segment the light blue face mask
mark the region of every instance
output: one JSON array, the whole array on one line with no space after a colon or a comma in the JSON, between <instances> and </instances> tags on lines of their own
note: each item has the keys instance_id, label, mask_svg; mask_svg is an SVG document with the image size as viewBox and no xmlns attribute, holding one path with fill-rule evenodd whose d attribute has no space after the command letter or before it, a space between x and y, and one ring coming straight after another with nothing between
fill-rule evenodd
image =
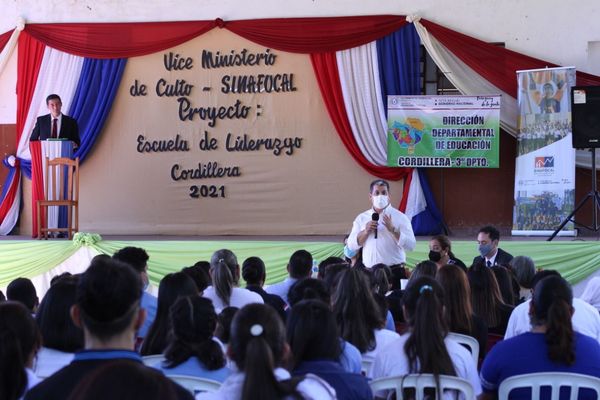
<instances>
[{"instance_id":1,"label":"light blue face mask","mask_svg":"<svg viewBox=\"0 0 600 400\"><path fill-rule=\"evenodd\" d=\"M348 246L345 246L344 249L344 256L347 258L352 258L356 256L358 252L358 250L355 251L348 248Z\"/></svg>"},{"instance_id":2,"label":"light blue face mask","mask_svg":"<svg viewBox=\"0 0 600 400\"><path fill-rule=\"evenodd\" d=\"M492 244L480 244L482 245L478 245L478 250L482 258L483 257L484 257L492 250L493 246Z\"/></svg>"}]
</instances>

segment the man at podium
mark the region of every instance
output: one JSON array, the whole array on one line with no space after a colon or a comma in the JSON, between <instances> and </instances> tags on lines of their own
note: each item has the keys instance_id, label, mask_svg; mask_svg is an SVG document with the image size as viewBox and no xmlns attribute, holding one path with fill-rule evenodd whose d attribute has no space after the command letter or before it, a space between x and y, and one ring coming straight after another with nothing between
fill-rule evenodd
<instances>
[{"instance_id":1,"label":"man at podium","mask_svg":"<svg viewBox=\"0 0 600 400\"><path fill-rule=\"evenodd\" d=\"M61 113L62 103L60 97L56 94L50 94L46 99L47 106L50 111L50 114L38 117L34 128L30 138L31 141L45 140L50 139L63 139L73 141L75 150L80 145L79 128L76 120L68 116Z\"/></svg>"}]
</instances>

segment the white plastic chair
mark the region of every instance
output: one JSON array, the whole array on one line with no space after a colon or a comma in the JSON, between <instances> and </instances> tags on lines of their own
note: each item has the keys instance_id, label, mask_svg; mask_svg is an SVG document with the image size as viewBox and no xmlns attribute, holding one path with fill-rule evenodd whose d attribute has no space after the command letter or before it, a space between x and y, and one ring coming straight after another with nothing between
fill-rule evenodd
<instances>
[{"instance_id":1,"label":"white plastic chair","mask_svg":"<svg viewBox=\"0 0 600 400\"><path fill-rule=\"evenodd\" d=\"M208 379L193 376L179 375L167 375L167 377L180 385L189 391L194 395L200 392L214 392L218 390L221 386L220 382Z\"/></svg>"},{"instance_id":2,"label":"white plastic chair","mask_svg":"<svg viewBox=\"0 0 600 400\"><path fill-rule=\"evenodd\" d=\"M391 390L395 391L397 400L404 400L403 389L414 388L415 390L416 400L424 400L424 390L428 388L436 388L436 383L434 375L430 374L408 374L410 375L388 377L374 380L369 383L375 395L378 391ZM474 389L468 381L454 376L439 375L440 387L441 391L448 390L454 390L462 393L467 400L475 399Z\"/></svg>"},{"instance_id":3,"label":"white plastic chair","mask_svg":"<svg viewBox=\"0 0 600 400\"><path fill-rule=\"evenodd\" d=\"M531 398L536 399L540 398L540 387L551 387L551 400L559 400L560 388L567 387L571 387L570 400L578 400L579 390L583 388L594 390L598 399L600 399L600 379L595 377L580 374L561 372L542 372L540 373L535 373L519 375L508 378L501 382L498 392L499 400L508 399L509 393L513 390L519 388L531 388Z\"/></svg>"},{"instance_id":4,"label":"white plastic chair","mask_svg":"<svg viewBox=\"0 0 600 400\"><path fill-rule=\"evenodd\" d=\"M478 341L474 338L470 336L453 332L449 332L447 336L449 338L462 345L466 345L469 349L475 362L475 365L478 365L478 360L480 349Z\"/></svg>"},{"instance_id":5,"label":"white plastic chair","mask_svg":"<svg viewBox=\"0 0 600 400\"><path fill-rule=\"evenodd\" d=\"M372 358L367 358L369 359L362 358L361 363L361 373L366 376L367 376L369 372L374 361L374 359Z\"/></svg>"},{"instance_id":6,"label":"white plastic chair","mask_svg":"<svg viewBox=\"0 0 600 400\"><path fill-rule=\"evenodd\" d=\"M156 355L152 355L144 356L142 357L143 363L147 366L152 366L150 367L160 364L163 360L164 362L165 358L164 355L160 354Z\"/></svg>"}]
</instances>

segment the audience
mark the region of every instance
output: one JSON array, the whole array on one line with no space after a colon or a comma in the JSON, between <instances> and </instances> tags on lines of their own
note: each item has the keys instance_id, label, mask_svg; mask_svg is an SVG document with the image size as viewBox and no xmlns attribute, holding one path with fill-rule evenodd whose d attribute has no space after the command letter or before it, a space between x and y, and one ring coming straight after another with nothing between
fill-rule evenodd
<instances>
[{"instance_id":1,"label":"audience","mask_svg":"<svg viewBox=\"0 0 600 400\"><path fill-rule=\"evenodd\" d=\"M302 377L292 378L288 371L282 368L283 361L290 357L290 351L285 339L285 328L280 318L272 308L263 304L249 304L241 309L233 319L231 341L228 351L230 357L235 363L239 370L228 377L218 391L211 393L202 393L196 396L196 400L211 399L239 399L244 400L267 399L271 400L303 397L321 400L336 399L335 390L325 381L313 374L309 374Z\"/></svg>"},{"instance_id":2,"label":"audience","mask_svg":"<svg viewBox=\"0 0 600 400\"><path fill-rule=\"evenodd\" d=\"M499 265L495 265L490 268L494 274L496 278L501 295L504 302L509 305L514 306L517 302L517 297L516 288L518 284L512 273L505 266ZM483 263L478 264L483 266Z\"/></svg>"},{"instance_id":3,"label":"audience","mask_svg":"<svg viewBox=\"0 0 600 400\"><path fill-rule=\"evenodd\" d=\"M155 366L168 376L175 375L195 376L221 382L230 374L230 370L225 367L226 359L220 344L213 340L213 336L217 323L217 315L210 300L197 296L180 297L170 309L171 333L168 345L164 353L165 361Z\"/></svg>"},{"instance_id":4,"label":"audience","mask_svg":"<svg viewBox=\"0 0 600 400\"><path fill-rule=\"evenodd\" d=\"M144 286L141 302L141 307L146 310L146 319L144 323L137 334L139 338L145 338L150 328L156 317L157 309L157 298L146 291L149 285L149 279L147 271L147 264L149 257L147 253L144 249L135 247L125 247L116 252L112 257L127 264L135 270L139 274Z\"/></svg>"},{"instance_id":5,"label":"audience","mask_svg":"<svg viewBox=\"0 0 600 400\"><path fill-rule=\"evenodd\" d=\"M266 270L264 262L258 257L249 257L242 263L242 276L247 284L245 288L260 295L265 303L269 305L275 309L285 323L286 317L285 308L287 307L286 302L280 297L276 295L267 293L263 288L263 286L266 280Z\"/></svg>"},{"instance_id":6,"label":"audience","mask_svg":"<svg viewBox=\"0 0 600 400\"><path fill-rule=\"evenodd\" d=\"M335 319L328 305L318 300L303 300L293 306L287 322L287 340L290 346L293 357L292 375L299 376L313 373L326 381L334 388L339 399L372 399L372 393L365 377L358 373L349 373L344 370L338 361L342 351Z\"/></svg>"},{"instance_id":7,"label":"audience","mask_svg":"<svg viewBox=\"0 0 600 400\"><path fill-rule=\"evenodd\" d=\"M448 264L453 264L459 266L466 272L467 268L465 264L452 253L451 248L451 241L446 235L436 235L431 238L429 244L429 252L428 257L430 261L435 262L438 268Z\"/></svg>"},{"instance_id":8,"label":"audience","mask_svg":"<svg viewBox=\"0 0 600 400\"><path fill-rule=\"evenodd\" d=\"M212 281L212 285L205 290L203 296L212 300L215 310L219 313L225 308L231 306L240 308L247 304L254 303L264 303L262 297L256 293L238 287L240 275L240 267L238 263L237 258L232 251L226 249L222 249L217 251L212 255L210 263L210 272Z\"/></svg>"},{"instance_id":9,"label":"audience","mask_svg":"<svg viewBox=\"0 0 600 400\"><path fill-rule=\"evenodd\" d=\"M36 313L39 302L35 287L29 278L18 278L9 283L6 294L7 300L20 302L29 310L32 315Z\"/></svg>"},{"instance_id":10,"label":"audience","mask_svg":"<svg viewBox=\"0 0 600 400\"><path fill-rule=\"evenodd\" d=\"M531 331L496 344L484 361L481 372L481 378L485 395L481 399L494 399L499 385L506 379L515 375L538 372L570 372L600 377L600 344L592 338L573 331L571 317L574 311L572 304L572 291L567 282L558 275L554 274L537 281L530 305ZM515 397L519 395L513 392Z\"/></svg>"},{"instance_id":11,"label":"audience","mask_svg":"<svg viewBox=\"0 0 600 400\"><path fill-rule=\"evenodd\" d=\"M196 285L198 289L199 294L202 295L205 289L211 285L211 280L209 272L206 271L206 269L200 266L199 266L197 262L194 266L186 267L180 271L184 273L189 276L193 280Z\"/></svg>"},{"instance_id":12,"label":"audience","mask_svg":"<svg viewBox=\"0 0 600 400\"><path fill-rule=\"evenodd\" d=\"M141 355L146 355L163 354L168 342L167 336L171 329L169 315L170 307L181 297L199 295L197 287L193 280L186 274L182 272L167 274L160 282L159 287L158 304L156 316L155 320L151 326L143 342L141 349Z\"/></svg>"},{"instance_id":13,"label":"audience","mask_svg":"<svg viewBox=\"0 0 600 400\"><path fill-rule=\"evenodd\" d=\"M342 339L351 343L361 352L363 360L372 360L381 349L389 342L399 337L398 333L385 329L385 321L380 308L373 295L366 274L354 267L343 271L339 276L339 283L333 296L333 309Z\"/></svg>"},{"instance_id":14,"label":"audience","mask_svg":"<svg viewBox=\"0 0 600 400\"><path fill-rule=\"evenodd\" d=\"M32 370L33 361L40 346L41 339L39 331L29 310L22 303L13 301L5 301L0 303L0 399L7 400L14 400L21 399L23 394L39 382Z\"/></svg>"},{"instance_id":15,"label":"audience","mask_svg":"<svg viewBox=\"0 0 600 400\"><path fill-rule=\"evenodd\" d=\"M48 377L71 362L75 352L83 349L84 345L83 331L73 323L70 313L71 307L75 304L77 284L79 277L69 275L56 280L44 296L36 314L36 321L41 333L43 346L37 354L34 370L35 374L41 378Z\"/></svg>"},{"instance_id":16,"label":"audience","mask_svg":"<svg viewBox=\"0 0 600 400\"><path fill-rule=\"evenodd\" d=\"M467 274L471 290L471 301L474 313L482 317L488 326L488 332L499 335L504 335L513 307L504 303L500 294L500 291L495 276L491 270L497 267L489 268L481 264L471 266Z\"/></svg>"},{"instance_id":17,"label":"audience","mask_svg":"<svg viewBox=\"0 0 600 400\"><path fill-rule=\"evenodd\" d=\"M587 303L593 306L596 310L600 311L600 277L593 277L587 284L580 298Z\"/></svg>"},{"instance_id":18,"label":"audience","mask_svg":"<svg viewBox=\"0 0 600 400\"><path fill-rule=\"evenodd\" d=\"M325 271L326 270L328 266L338 264L348 264L345 260L339 257L337 257L331 256L333 257L328 257L319 263L318 267L318 271L317 278L320 279L324 279Z\"/></svg>"},{"instance_id":19,"label":"audience","mask_svg":"<svg viewBox=\"0 0 600 400\"><path fill-rule=\"evenodd\" d=\"M484 320L480 317L474 314L471 302L471 292L467 275L461 268L455 265L446 265L439 269L436 275L436 279L441 285L444 291L444 303L450 331L456 333L467 335L473 337L478 341L480 350L480 359L485 355L487 345L488 329Z\"/></svg>"},{"instance_id":20,"label":"audience","mask_svg":"<svg viewBox=\"0 0 600 400\"><path fill-rule=\"evenodd\" d=\"M214 334L215 338L219 341L223 348L225 347L224 345L228 344L230 339L231 324L235 315L239 310L239 308L230 306L223 309L217 318L217 325Z\"/></svg>"},{"instance_id":21,"label":"audience","mask_svg":"<svg viewBox=\"0 0 600 400\"><path fill-rule=\"evenodd\" d=\"M426 276L434 278L436 275L438 269L437 264L431 261L427 260L428 261L423 261L417 264L413 270L407 283L407 286L423 276Z\"/></svg>"},{"instance_id":22,"label":"audience","mask_svg":"<svg viewBox=\"0 0 600 400\"><path fill-rule=\"evenodd\" d=\"M515 256L510 262L510 268L519 287L519 291L516 303L519 304L531 298L531 293L533 278L536 272L534 262L530 257L524 256Z\"/></svg>"},{"instance_id":23,"label":"audience","mask_svg":"<svg viewBox=\"0 0 600 400\"><path fill-rule=\"evenodd\" d=\"M143 323L146 311L139 306L143 285L138 273L122 262L106 257L95 257L86 271L80 276L76 293L76 302L70 312L75 324L83 328L84 336L85 350L76 353L72 362L31 389L26 395L27 400L43 399L48 400L66 399L81 380L97 369L114 360L128 360L139 363L141 368L147 368L141 365L142 361L141 356L133 351L136 333ZM173 383L178 399L191 399L191 394L181 387Z\"/></svg>"},{"instance_id":24,"label":"audience","mask_svg":"<svg viewBox=\"0 0 600 400\"><path fill-rule=\"evenodd\" d=\"M289 275L284 281L270 286L265 289L268 293L277 295L282 298L285 302L289 304L287 299L289 289L293 284L299 280L311 277L313 259L311 254L305 250L299 250L294 252L290 258L287 266L287 270Z\"/></svg>"},{"instance_id":25,"label":"audience","mask_svg":"<svg viewBox=\"0 0 600 400\"><path fill-rule=\"evenodd\" d=\"M377 355L369 375L374 379L392 376L400 376L412 373L428 373L436 376L443 375L457 376L470 382L476 395L482 392L475 363L468 350L447 337L448 327L444 313L444 292L440 284L432 278L424 276L414 281L405 291L403 299L406 318L410 327L409 331L383 348ZM460 267L452 266L461 272ZM440 395L433 398L441 398ZM437 385L439 390L439 381Z\"/></svg>"}]
</instances>

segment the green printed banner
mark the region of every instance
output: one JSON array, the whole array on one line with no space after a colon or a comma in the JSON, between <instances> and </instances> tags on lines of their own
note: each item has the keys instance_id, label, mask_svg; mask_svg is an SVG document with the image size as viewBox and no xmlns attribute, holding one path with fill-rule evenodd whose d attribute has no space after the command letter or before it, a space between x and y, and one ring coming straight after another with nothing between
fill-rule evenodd
<instances>
[{"instance_id":1,"label":"green printed banner","mask_svg":"<svg viewBox=\"0 0 600 400\"><path fill-rule=\"evenodd\" d=\"M388 96L388 112L387 165L397 167L489 168L499 168L500 110L501 95L491 95L489 96Z\"/></svg>"}]
</instances>

